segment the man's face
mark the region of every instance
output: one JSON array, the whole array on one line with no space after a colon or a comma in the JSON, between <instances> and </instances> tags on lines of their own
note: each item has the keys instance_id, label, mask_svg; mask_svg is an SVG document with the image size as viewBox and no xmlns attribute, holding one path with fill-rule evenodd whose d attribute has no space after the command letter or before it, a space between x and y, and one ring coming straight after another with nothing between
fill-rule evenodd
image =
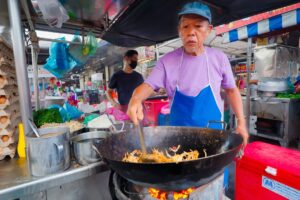
<instances>
[{"instance_id":1,"label":"man's face","mask_svg":"<svg viewBox=\"0 0 300 200\"><path fill-rule=\"evenodd\" d=\"M200 16L190 14L192 15L183 15L181 18L180 23L178 28L179 34L180 37L183 43L184 48L187 54L194 54L200 51L203 46L205 40L208 36L210 33L212 29L212 27L206 19Z\"/></svg>"},{"instance_id":2,"label":"man's face","mask_svg":"<svg viewBox=\"0 0 300 200\"><path fill-rule=\"evenodd\" d=\"M136 54L132 55L134 56L129 57L125 57L125 61L129 64L131 64L133 62L138 62L138 55Z\"/></svg>"}]
</instances>

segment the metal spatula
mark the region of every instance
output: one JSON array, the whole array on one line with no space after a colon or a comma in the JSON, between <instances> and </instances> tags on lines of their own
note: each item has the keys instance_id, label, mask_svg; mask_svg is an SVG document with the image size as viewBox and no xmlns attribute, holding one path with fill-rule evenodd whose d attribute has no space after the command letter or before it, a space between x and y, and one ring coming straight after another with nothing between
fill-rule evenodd
<instances>
[{"instance_id":1,"label":"metal spatula","mask_svg":"<svg viewBox=\"0 0 300 200\"><path fill-rule=\"evenodd\" d=\"M142 152L143 154L147 154L147 152L145 144L143 129L140 122L139 122L137 126L139 134L140 143Z\"/></svg>"},{"instance_id":2,"label":"metal spatula","mask_svg":"<svg viewBox=\"0 0 300 200\"><path fill-rule=\"evenodd\" d=\"M142 162L154 162L156 161L150 158L149 157L147 153L147 148L146 150L144 135L143 128L140 122L139 122L137 126L139 134L140 143L142 152L142 154L141 158Z\"/></svg>"}]
</instances>

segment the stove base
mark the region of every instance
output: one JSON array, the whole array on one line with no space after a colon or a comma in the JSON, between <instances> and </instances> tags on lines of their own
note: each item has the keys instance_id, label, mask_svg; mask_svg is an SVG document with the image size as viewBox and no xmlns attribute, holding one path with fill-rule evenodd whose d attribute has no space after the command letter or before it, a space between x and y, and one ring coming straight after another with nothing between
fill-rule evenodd
<instances>
[{"instance_id":1,"label":"stove base","mask_svg":"<svg viewBox=\"0 0 300 200\"><path fill-rule=\"evenodd\" d=\"M114 188L114 194L115 198L112 199L115 200L156 200L156 198L151 197L149 193L148 192L148 188L137 185L134 184L124 179L115 173L113 176L113 180L112 180ZM191 193L189 197L184 200L200 200L198 199L205 200L228 200L228 199L224 194L223 181L224 183L224 175L221 175L215 179L210 183L202 186L198 188L193 192ZM168 196L168 200L173 200L172 196L172 192L170 192Z\"/></svg>"}]
</instances>

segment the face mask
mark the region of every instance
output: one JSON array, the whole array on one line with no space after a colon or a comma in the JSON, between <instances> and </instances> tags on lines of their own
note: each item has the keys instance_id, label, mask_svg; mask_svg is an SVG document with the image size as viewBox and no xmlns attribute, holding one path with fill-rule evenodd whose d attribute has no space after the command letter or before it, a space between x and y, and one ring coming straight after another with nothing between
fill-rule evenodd
<instances>
[{"instance_id":1,"label":"face mask","mask_svg":"<svg viewBox=\"0 0 300 200\"><path fill-rule=\"evenodd\" d=\"M128 65L133 69L135 69L137 66L137 61L130 61L132 62Z\"/></svg>"}]
</instances>

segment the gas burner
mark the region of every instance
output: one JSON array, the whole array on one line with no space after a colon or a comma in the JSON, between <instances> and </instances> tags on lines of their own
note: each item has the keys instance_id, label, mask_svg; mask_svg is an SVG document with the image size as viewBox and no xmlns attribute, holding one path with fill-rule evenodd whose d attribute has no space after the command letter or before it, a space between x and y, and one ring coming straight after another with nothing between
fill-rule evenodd
<instances>
[{"instance_id":1,"label":"gas burner","mask_svg":"<svg viewBox=\"0 0 300 200\"><path fill-rule=\"evenodd\" d=\"M197 200L202 199L206 200L217 199L227 199L223 193L223 176L219 177L210 184L201 187L195 188L190 188L190 189L178 192L165 192L157 190L153 188L148 188L134 184L118 175L118 174L112 172L109 181L111 195L113 200L155 200L159 199L164 200ZM221 188L217 192L211 188ZM212 197L211 195L215 195L216 197Z\"/></svg>"}]
</instances>

